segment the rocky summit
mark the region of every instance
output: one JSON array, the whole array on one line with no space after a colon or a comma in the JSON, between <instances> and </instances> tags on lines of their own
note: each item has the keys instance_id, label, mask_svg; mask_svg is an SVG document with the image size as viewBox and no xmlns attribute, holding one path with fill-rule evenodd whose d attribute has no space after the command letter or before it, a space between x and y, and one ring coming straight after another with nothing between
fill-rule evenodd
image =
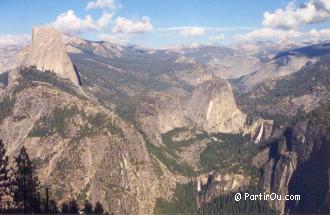
<instances>
[{"instance_id":1,"label":"rocky summit","mask_svg":"<svg viewBox=\"0 0 330 215\"><path fill-rule=\"evenodd\" d=\"M20 55L21 61L21 65L28 66L36 66L37 70L44 71L48 70L54 73L63 78L68 79L73 83L78 86L79 84L79 77L77 72L76 72L73 64L67 53L66 48L62 40L61 34L55 29L51 27L35 27L32 31L32 43L21 51Z\"/></svg>"},{"instance_id":2,"label":"rocky summit","mask_svg":"<svg viewBox=\"0 0 330 215\"><path fill-rule=\"evenodd\" d=\"M244 129L244 125L246 116L237 108L233 94L230 86L227 81L220 79L213 80L204 82L196 88L193 92L191 100L189 103L189 113L190 117L194 123L202 129L211 132L238 133Z\"/></svg>"}]
</instances>

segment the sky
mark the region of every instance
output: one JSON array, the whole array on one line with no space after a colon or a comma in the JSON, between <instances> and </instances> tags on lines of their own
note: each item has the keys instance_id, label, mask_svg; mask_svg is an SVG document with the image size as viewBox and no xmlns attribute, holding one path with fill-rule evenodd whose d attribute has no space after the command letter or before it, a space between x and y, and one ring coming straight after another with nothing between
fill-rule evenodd
<instances>
[{"instance_id":1,"label":"sky","mask_svg":"<svg viewBox=\"0 0 330 215\"><path fill-rule=\"evenodd\" d=\"M123 44L134 44L149 48L163 48L183 46L192 46L200 44L227 44L266 40L281 41L288 41L325 40L330 39L330 0L195 0L0 0L0 46L19 44L23 44L29 41L32 28L38 26L52 26L64 33L75 35L91 40L103 40Z\"/></svg>"}]
</instances>

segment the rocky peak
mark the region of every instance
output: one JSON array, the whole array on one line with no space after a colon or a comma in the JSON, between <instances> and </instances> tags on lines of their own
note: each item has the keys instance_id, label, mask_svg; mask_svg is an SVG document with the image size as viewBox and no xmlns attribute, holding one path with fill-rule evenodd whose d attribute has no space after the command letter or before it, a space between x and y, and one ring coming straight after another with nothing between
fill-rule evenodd
<instances>
[{"instance_id":1,"label":"rocky peak","mask_svg":"<svg viewBox=\"0 0 330 215\"><path fill-rule=\"evenodd\" d=\"M51 27L39 27L33 28L32 35L32 43L27 47L21 51L21 64L26 66L30 66L32 65L36 66L38 70L44 71L48 70L53 72L62 78L68 79L72 81L75 85L79 85L79 79L72 62L68 55L60 33L55 29Z\"/></svg>"},{"instance_id":2,"label":"rocky peak","mask_svg":"<svg viewBox=\"0 0 330 215\"><path fill-rule=\"evenodd\" d=\"M236 105L232 91L231 87L228 82L222 79L215 79L210 81L206 81L201 84L194 89L193 94L188 105L189 117L197 126L209 132L239 133L240 131L244 129L244 123L247 116L239 110Z\"/></svg>"}]
</instances>

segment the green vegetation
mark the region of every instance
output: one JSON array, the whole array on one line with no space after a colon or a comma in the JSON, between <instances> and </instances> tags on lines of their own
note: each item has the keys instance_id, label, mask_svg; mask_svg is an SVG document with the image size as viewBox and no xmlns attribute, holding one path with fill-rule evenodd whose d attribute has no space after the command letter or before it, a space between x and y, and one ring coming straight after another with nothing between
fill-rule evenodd
<instances>
[{"instance_id":1,"label":"green vegetation","mask_svg":"<svg viewBox=\"0 0 330 215\"><path fill-rule=\"evenodd\" d=\"M197 141L201 141L205 139L211 137L205 132L198 132L195 130L188 129L184 128L176 128L166 133L161 135L162 137L163 142L172 153L176 151L181 149L183 147L188 146L192 144ZM173 140L174 137L178 135L180 135L180 133L187 133L191 136L188 138L183 138L183 140L179 141L177 141Z\"/></svg>"},{"instance_id":2,"label":"green vegetation","mask_svg":"<svg viewBox=\"0 0 330 215\"><path fill-rule=\"evenodd\" d=\"M258 150L257 145L248 143L250 138L241 134L228 134L219 133L211 135L219 141L214 141L208 144L200 156L200 162L203 169L207 172L214 170L224 171L229 172L238 172L242 169L245 174L256 176L257 171L251 164L252 157L257 154Z\"/></svg>"},{"instance_id":3,"label":"green vegetation","mask_svg":"<svg viewBox=\"0 0 330 215\"><path fill-rule=\"evenodd\" d=\"M194 187L192 182L191 182L187 184L178 184L176 185L176 189L172 198L171 201L167 201L163 199L157 199L154 210L154 214L157 215L179 215L177 214L186 215L197 215L198 213L196 198L196 194L194 190Z\"/></svg>"},{"instance_id":4,"label":"green vegetation","mask_svg":"<svg viewBox=\"0 0 330 215\"><path fill-rule=\"evenodd\" d=\"M62 137L67 137L72 121L73 116L79 113L77 107L73 106L74 107L68 107L56 108L53 112L51 117L46 117L41 118L40 122L33 129L29 134L30 137L45 137L50 136L56 133L57 133Z\"/></svg>"},{"instance_id":5,"label":"green vegetation","mask_svg":"<svg viewBox=\"0 0 330 215\"><path fill-rule=\"evenodd\" d=\"M207 141L208 143L206 147L200 155L200 163L202 170L198 173L203 173L215 170L221 171L238 172L241 170L248 174L255 176L258 176L258 171L250 165L253 156L257 154L258 150L257 145L249 143L251 137L240 134L225 134L223 133L209 134L205 132L199 132L195 130L191 130L182 128L176 128L162 135L162 139L165 146L158 148L154 146L153 150L156 157L162 160L165 160L164 155L166 153L172 155L173 158L176 158L177 154L182 148L193 144L197 144L203 141Z\"/></svg>"},{"instance_id":6,"label":"green vegetation","mask_svg":"<svg viewBox=\"0 0 330 215\"><path fill-rule=\"evenodd\" d=\"M149 152L162 162L167 168L175 173L180 174L187 176L193 176L194 172L190 166L185 162L178 162L175 158L179 157L178 156L169 151L166 147L159 147L154 145L154 144L148 142L147 141L146 146Z\"/></svg>"},{"instance_id":7,"label":"green vegetation","mask_svg":"<svg viewBox=\"0 0 330 215\"><path fill-rule=\"evenodd\" d=\"M15 102L15 100L9 97L4 97L0 103L0 123L6 118L11 115Z\"/></svg>"},{"instance_id":8,"label":"green vegetation","mask_svg":"<svg viewBox=\"0 0 330 215\"><path fill-rule=\"evenodd\" d=\"M179 215L177 214L186 215L218 215L222 214L235 215L248 214L255 215L253 214L271 215L280 214L274 210L269 207L266 201L245 201L243 200L238 202L234 200L234 195L238 192L232 193L224 194L218 197L207 203L203 202L204 197L204 193L197 194L195 191L195 186L192 182L185 184L177 184L176 189L173 196L171 200L169 201L162 199L157 199L154 210L154 215ZM258 185L252 185L238 191L244 197L244 193L257 194L265 192ZM198 195L200 202L200 208L198 208L196 199Z\"/></svg>"},{"instance_id":9,"label":"green vegetation","mask_svg":"<svg viewBox=\"0 0 330 215\"><path fill-rule=\"evenodd\" d=\"M36 67L32 66L30 67L26 67L20 70L23 79L22 81L23 87L24 85L29 85L34 82L41 82L49 84L63 91L81 98L85 98L84 97L77 93L73 85L66 80L60 78L55 74L49 71L46 71L42 72L36 69Z\"/></svg>"},{"instance_id":10,"label":"green vegetation","mask_svg":"<svg viewBox=\"0 0 330 215\"><path fill-rule=\"evenodd\" d=\"M31 161L29 156L25 147L21 148L17 157L13 157L9 158L6 154L4 143L0 140L0 178L0 203L3 207L0 207L0 213L5 214L9 213L14 214L54 214L58 213L57 205L56 201L50 198L49 187L43 187L39 181L34 163ZM9 165L9 159L13 159L14 162ZM45 193L40 191L45 190Z\"/></svg>"},{"instance_id":11,"label":"green vegetation","mask_svg":"<svg viewBox=\"0 0 330 215\"><path fill-rule=\"evenodd\" d=\"M102 132L110 131L112 134L117 135L121 137L124 137L124 133L116 123L104 113L99 112L95 114L86 116L88 124L84 124L84 125L80 127L75 137L72 141L76 141L77 142L83 138L86 137L91 137ZM86 115L84 112L82 115Z\"/></svg>"},{"instance_id":12,"label":"green vegetation","mask_svg":"<svg viewBox=\"0 0 330 215\"><path fill-rule=\"evenodd\" d=\"M124 96L117 100L116 103L116 112L120 117L128 122L133 122L135 117L135 109L138 104L142 101L144 95L140 94L135 96L130 97L126 97Z\"/></svg>"},{"instance_id":13,"label":"green vegetation","mask_svg":"<svg viewBox=\"0 0 330 215\"><path fill-rule=\"evenodd\" d=\"M179 173L188 176L192 176L208 172L215 170L220 171L233 172L238 173L243 172L255 178L259 176L259 171L251 165L252 157L256 155L259 149L257 145L249 143L250 137L239 134L225 134L223 133L211 134L183 128L176 128L162 135L164 146L156 146L148 141L146 145L148 150L152 154L163 163L172 171L175 173ZM198 144L202 141L208 141L206 148L200 153L200 161L201 171L195 172L190 165L180 160L179 154L183 147L186 147L194 144Z\"/></svg>"},{"instance_id":14,"label":"green vegetation","mask_svg":"<svg viewBox=\"0 0 330 215\"><path fill-rule=\"evenodd\" d=\"M194 172L190 166L185 162L180 162L178 161L179 157L174 152L163 146L157 146L151 143L148 138L147 136L141 128L134 122L134 124L136 128L143 137L146 145L146 147L149 153L154 156L164 164L167 168L175 173L180 174L187 176L193 176ZM161 174L161 169L157 166L153 166L158 169L160 174ZM156 163L153 165L157 165Z\"/></svg>"},{"instance_id":15,"label":"green vegetation","mask_svg":"<svg viewBox=\"0 0 330 215\"><path fill-rule=\"evenodd\" d=\"M311 124L312 125L319 128L323 134L324 132L325 134L329 132L330 124L330 104L325 104L318 108L308 114L306 114L305 118L309 119Z\"/></svg>"},{"instance_id":16,"label":"green vegetation","mask_svg":"<svg viewBox=\"0 0 330 215\"><path fill-rule=\"evenodd\" d=\"M40 205L41 203L39 190L38 189L39 185L39 181L36 172L36 168L30 159L24 146L20 151L19 155L15 159L15 170L14 170L12 187L13 193L13 199L18 206L18 207L22 208L24 213L39 212L41 208Z\"/></svg>"},{"instance_id":17,"label":"green vegetation","mask_svg":"<svg viewBox=\"0 0 330 215\"><path fill-rule=\"evenodd\" d=\"M24 90L30 87L36 86L38 85L34 83L30 83L26 81L21 81L19 85L16 85L14 89L13 90L13 94L15 95Z\"/></svg>"},{"instance_id":18,"label":"green vegetation","mask_svg":"<svg viewBox=\"0 0 330 215\"><path fill-rule=\"evenodd\" d=\"M77 106L67 107L58 107L54 109L51 116L46 116L42 117L37 125L33 129L29 134L30 137L45 137L50 136L57 133L64 138L69 137L70 133L70 129L74 126L73 118L77 115L81 116L85 122L83 125L79 125L77 134L73 137L72 141L78 141L85 137L90 137L102 132L109 131L113 134L123 137L124 135L121 129L115 123L115 122L104 113L99 112L99 113L87 115L83 110L79 110Z\"/></svg>"}]
</instances>

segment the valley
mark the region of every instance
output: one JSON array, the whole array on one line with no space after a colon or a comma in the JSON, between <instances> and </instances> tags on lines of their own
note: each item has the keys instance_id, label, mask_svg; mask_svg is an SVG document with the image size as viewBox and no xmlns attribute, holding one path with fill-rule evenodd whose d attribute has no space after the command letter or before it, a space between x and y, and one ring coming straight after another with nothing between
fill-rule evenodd
<instances>
[{"instance_id":1,"label":"valley","mask_svg":"<svg viewBox=\"0 0 330 215\"><path fill-rule=\"evenodd\" d=\"M16 156L24 145L37 168L37 173L42 185L50 187L50 192L59 203L74 197L81 205L86 199L93 203L101 202L107 212L117 214L267 214L329 213L329 189L330 179L329 146L330 52L329 43L280 45L270 43L249 45L254 48L241 46L215 46L207 45L195 48L167 49L148 49L130 45L126 46L103 41L91 41L61 33L50 27L34 28L31 44L25 47L0 49L0 138L5 142L8 156ZM300 194L303 198L298 202L269 201L263 202L236 202L233 198L236 192L294 194Z\"/></svg>"}]
</instances>

